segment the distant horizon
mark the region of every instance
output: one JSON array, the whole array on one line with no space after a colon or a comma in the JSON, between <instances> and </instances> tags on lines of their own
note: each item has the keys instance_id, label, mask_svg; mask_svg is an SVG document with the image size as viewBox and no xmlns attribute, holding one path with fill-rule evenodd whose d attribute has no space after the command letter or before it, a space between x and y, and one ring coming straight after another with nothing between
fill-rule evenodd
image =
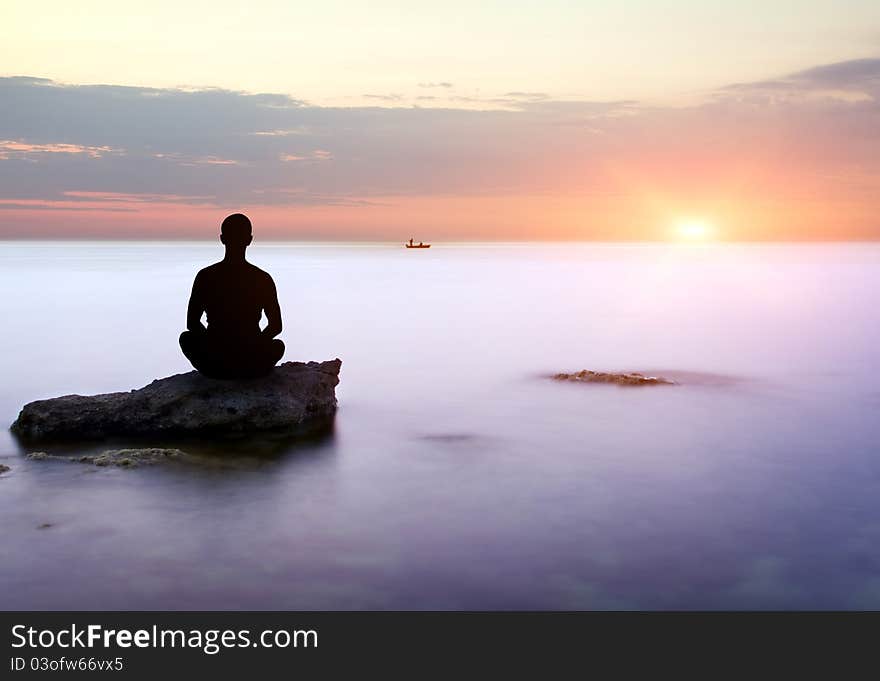
<instances>
[{"instance_id":1,"label":"distant horizon","mask_svg":"<svg viewBox=\"0 0 880 681\"><path fill-rule=\"evenodd\" d=\"M784 244L788 245L839 244L880 244L880 237L869 239L839 239L823 238L788 240L772 239L750 240L731 240L719 239L692 241L669 239L640 240L636 239L517 239L444 240L422 239L421 242L435 246L445 245L514 244L579 244L662 245L695 247L710 247L715 245ZM0 243L50 243L54 242L69 243L73 242L86 243L143 243L220 244L219 239L183 237L93 237L59 236L57 237L0 237ZM252 246L268 244L304 243L309 244L355 244L402 245L409 239L374 239L360 238L340 239L284 238L262 239L255 236Z\"/></svg>"}]
</instances>

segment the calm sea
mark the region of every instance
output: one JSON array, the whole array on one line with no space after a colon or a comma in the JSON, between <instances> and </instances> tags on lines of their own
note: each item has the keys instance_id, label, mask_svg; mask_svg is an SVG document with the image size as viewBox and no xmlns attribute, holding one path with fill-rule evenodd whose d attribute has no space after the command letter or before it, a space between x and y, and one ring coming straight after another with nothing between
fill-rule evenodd
<instances>
[{"instance_id":1,"label":"calm sea","mask_svg":"<svg viewBox=\"0 0 880 681\"><path fill-rule=\"evenodd\" d=\"M395 244L254 244L249 258L275 276L284 316L287 360L343 359L336 430L323 438L273 449L256 442L213 451L219 465L108 470L78 463L27 460L10 433L0 433L0 461L12 469L0 477L3 548L0 563L0 607L7 609L359 609L880 608L880 349L880 244L780 245L440 244L427 251L407 251ZM0 243L0 420L9 425L27 401L63 394L127 390L190 368L176 346L194 273L221 256L219 243ZM584 369L654 372L680 379L675 387L632 388L554 383L546 374Z\"/></svg>"}]
</instances>

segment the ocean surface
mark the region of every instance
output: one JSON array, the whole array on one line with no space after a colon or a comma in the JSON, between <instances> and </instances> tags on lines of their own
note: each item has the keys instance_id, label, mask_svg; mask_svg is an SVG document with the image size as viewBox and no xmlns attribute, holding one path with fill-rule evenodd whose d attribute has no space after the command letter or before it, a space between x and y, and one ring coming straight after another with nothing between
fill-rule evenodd
<instances>
[{"instance_id":1,"label":"ocean surface","mask_svg":"<svg viewBox=\"0 0 880 681\"><path fill-rule=\"evenodd\" d=\"M273 448L256 441L231 446L204 444L216 465L111 469L64 461L31 460L9 432L0 431L0 462L12 468L0 477L0 609L880 609L880 245L439 244L427 251L408 251L396 244L254 244L248 257L275 277L285 320L286 360L343 359L336 428L326 436ZM25 402L57 395L127 390L190 368L177 345L193 275L222 256L219 243L0 243L0 421L10 425ZM584 369L638 371L672 377L679 385L636 388L556 382L548 374Z\"/></svg>"}]
</instances>

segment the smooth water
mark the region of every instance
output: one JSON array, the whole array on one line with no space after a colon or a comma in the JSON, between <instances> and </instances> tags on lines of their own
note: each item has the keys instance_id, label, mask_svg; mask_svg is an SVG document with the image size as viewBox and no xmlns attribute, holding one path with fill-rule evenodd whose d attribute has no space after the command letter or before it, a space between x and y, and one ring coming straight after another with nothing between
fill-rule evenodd
<instances>
[{"instance_id":1,"label":"smooth water","mask_svg":"<svg viewBox=\"0 0 880 681\"><path fill-rule=\"evenodd\" d=\"M276 277L284 318L288 360L343 359L336 426L332 435L266 453L259 443L213 453L226 466L107 469L77 463L29 460L9 433L0 433L0 461L12 469L0 477L0 607L35 609L305 609L880 608L880 389L878 379L880 244L698 246L586 244L452 245L412 252L395 245L274 244L253 246L249 257ZM0 376L0 420L10 424L24 402L62 394L126 390L189 368L177 346L192 276L222 254L215 244L39 243L0 243ZM638 388L557 383L546 374L580 369L653 371L680 379L679 386Z\"/></svg>"}]
</instances>

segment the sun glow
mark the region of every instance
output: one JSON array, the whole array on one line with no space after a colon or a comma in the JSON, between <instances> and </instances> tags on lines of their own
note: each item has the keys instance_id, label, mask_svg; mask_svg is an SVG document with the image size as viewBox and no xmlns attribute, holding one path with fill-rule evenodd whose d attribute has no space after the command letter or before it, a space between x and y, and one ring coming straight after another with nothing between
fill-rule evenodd
<instances>
[{"instance_id":1,"label":"sun glow","mask_svg":"<svg viewBox=\"0 0 880 681\"><path fill-rule=\"evenodd\" d=\"M712 227L708 222L701 220L683 220L676 225L675 234L679 239L691 241L700 241L710 239L713 233Z\"/></svg>"}]
</instances>

